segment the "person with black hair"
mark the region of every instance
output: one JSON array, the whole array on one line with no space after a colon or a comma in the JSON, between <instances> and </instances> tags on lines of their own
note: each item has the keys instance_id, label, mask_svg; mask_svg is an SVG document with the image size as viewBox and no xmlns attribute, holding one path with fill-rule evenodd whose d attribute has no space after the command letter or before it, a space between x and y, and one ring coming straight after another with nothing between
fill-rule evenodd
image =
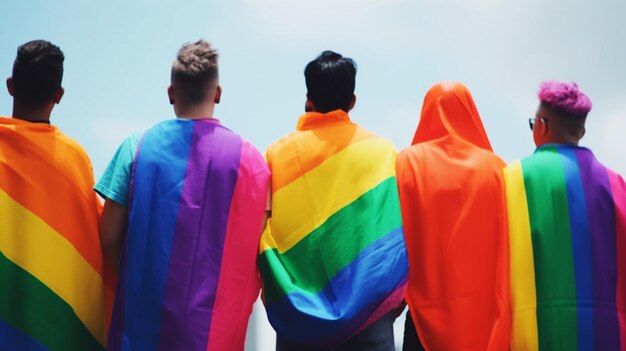
<instances>
[{"instance_id":1,"label":"person with black hair","mask_svg":"<svg viewBox=\"0 0 626 351\"><path fill-rule=\"evenodd\" d=\"M277 334L277 350L333 350L394 351L393 323L396 316L396 309L402 307L408 272L408 265L403 237L400 208L395 176L396 149L392 144L352 122L348 114L357 100L354 94L356 70L354 61L332 51L325 51L307 65L304 72L307 90L306 113L300 117L295 131L277 141L267 149L266 158L271 171L270 218L261 239L260 269L263 282L263 295L268 317Z\"/></svg>"},{"instance_id":2,"label":"person with black hair","mask_svg":"<svg viewBox=\"0 0 626 351\"><path fill-rule=\"evenodd\" d=\"M91 163L82 147L50 123L51 112L65 94L62 84L64 54L58 47L44 40L33 40L18 47L11 77L6 80L8 90L13 99L12 117L0 117L0 297L0 350L60 349L65 350L105 350L105 291L102 254L98 234L98 218L102 205L93 191L94 179Z\"/></svg>"},{"instance_id":3,"label":"person with black hair","mask_svg":"<svg viewBox=\"0 0 626 351\"><path fill-rule=\"evenodd\" d=\"M19 119L32 122L49 123L51 112L55 104L59 103L65 91L61 85L62 80L64 55L58 47L46 41L40 40L35 40L24 44L18 48L18 53L13 66L12 77L7 78L7 87L10 95L14 97L13 117Z\"/></svg>"}]
</instances>

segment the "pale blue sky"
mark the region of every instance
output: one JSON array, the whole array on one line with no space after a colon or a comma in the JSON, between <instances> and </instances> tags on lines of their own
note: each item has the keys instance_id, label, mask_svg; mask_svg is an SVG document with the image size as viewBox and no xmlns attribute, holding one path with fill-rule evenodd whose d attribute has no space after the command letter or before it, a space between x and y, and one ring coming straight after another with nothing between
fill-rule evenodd
<instances>
[{"instance_id":1,"label":"pale blue sky","mask_svg":"<svg viewBox=\"0 0 626 351\"><path fill-rule=\"evenodd\" d=\"M617 0L587 1L537 1L455 0L433 1L387 0L299 0L161 1L7 0L0 4L0 77L9 77L17 45L34 38L45 38L59 45L66 54L64 85L67 94L53 113L53 122L82 143L92 158L96 175L100 175L119 142L130 132L143 130L159 120L174 117L165 93L169 80L170 65L182 43L202 38L212 41L221 52L221 81L225 93L215 115L261 149L293 128L303 108L305 91L302 72L305 64L325 49L332 49L355 59L359 69L357 79L357 105L351 115L354 120L392 140L400 148L407 146L417 125L422 99L428 87L440 80L461 80L471 89L496 152L509 162L534 150L526 118L533 116L537 103L535 95L539 82L546 79L575 80L594 102L583 144L592 147L602 162L626 174L626 160L620 153L626 149L626 64L626 27L621 22L626 2ZM0 115L11 114L11 101L5 89L0 89Z\"/></svg>"},{"instance_id":2,"label":"pale blue sky","mask_svg":"<svg viewBox=\"0 0 626 351\"><path fill-rule=\"evenodd\" d=\"M0 77L9 77L18 44L41 37L59 45L66 55L64 85L67 94L55 110L51 121L86 147L98 178L121 140L130 133L140 131L161 120L174 117L166 95L170 66L181 44L203 38L213 42L221 54L221 83L225 92L215 116L261 149L293 129L306 99L302 70L306 63L327 48L353 58L358 63L357 86L358 102L351 119L392 140L399 149L408 146L418 121L423 96L429 87L440 80L460 80L471 89L495 150L508 162L534 151L527 120L536 111L536 91L542 79L575 80L595 104L588 119L587 134L581 143L592 148L601 161L624 175L626 171L626 41L626 28L623 24L626 2L622 0L526 0L522 1L484 0L304 0L161 1L5 0L0 3ZM11 100L5 89L0 89L0 116L11 114Z\"/></svg>"}]
</instances>

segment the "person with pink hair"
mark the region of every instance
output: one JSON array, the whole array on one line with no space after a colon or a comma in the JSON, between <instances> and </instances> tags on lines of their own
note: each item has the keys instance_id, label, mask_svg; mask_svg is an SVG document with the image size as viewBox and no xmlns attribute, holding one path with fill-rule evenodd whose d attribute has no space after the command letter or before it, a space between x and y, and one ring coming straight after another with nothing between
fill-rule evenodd
<instances>
[{"instance_id":1,"label":"person with pink hair","mask_svg":"<svg viewBox=\"0 0 626 351\"><path fill-rule=\"evenodd\" d=\"M535 116L529 120L537 148L533 155L509 164L504 170L509 228L511 299L511 350L626 350L626 185L622 177L600 163L590 149L578 145L585 132L585 122L593 104L575 83L547 82L542 84L538 95L540 104Z\"/></svg>"}]
</instances>

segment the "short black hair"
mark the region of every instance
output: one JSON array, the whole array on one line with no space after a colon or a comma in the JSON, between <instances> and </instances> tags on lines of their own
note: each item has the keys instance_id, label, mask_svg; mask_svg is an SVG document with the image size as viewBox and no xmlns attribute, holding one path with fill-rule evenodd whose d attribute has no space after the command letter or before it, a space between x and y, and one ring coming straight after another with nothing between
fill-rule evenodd
<instances>
[{"instance_id":1,"label":"short black hair","mask_svg":"<svg viewBox=\"0 0 626 351\"><path fill-rule=\"evenodd\" d=\"M354 61L335 52L327 50L323 52L314 60L307 64L304 72L307 90L307 96L313 103L318 112L326 113L337 109L341 109L348 112L354 95L355 85L355 79L357 68Z\"/></svg>"},{"instance_id":2,"label":"short black hair","mask_svg":"<svg viewBox=\"0 0 626 351\"><path fill-rule=\"evenodd\" d=\"M53 100L56 93L61 86L63 74L63 68L64 56L59 47L45 40L32 40L18 47L16 59L15 59L12 72L14 98L18 99L29 105L42 105Z\"/></svg>"}]
</instances>

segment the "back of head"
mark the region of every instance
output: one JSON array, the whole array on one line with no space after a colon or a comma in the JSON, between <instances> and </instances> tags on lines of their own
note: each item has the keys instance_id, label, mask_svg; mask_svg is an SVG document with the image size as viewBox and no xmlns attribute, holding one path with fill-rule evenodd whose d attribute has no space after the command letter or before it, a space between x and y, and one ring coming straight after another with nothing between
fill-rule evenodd
<instances>
[{"instance_id":1,"label":"back of head","mask_svg":"<svg viewBox=\"0 0 626 351\"><path fill-rule=\"evenodd\" d=\"M424 100L420 121L413 140L412 144L450 137L456 140L462 140L484 149L491 150L491 146L472 97L469 91L463 84L456 82L441 82L430 88Z\"/></svg>"},{"instance_id":2,"label":"back of head","mask_svg":"<svg viewBox=\"0 0 626 351\"><path fill-rule=\"evenodd\" d=\"M307 91L307 96L313 103L317 112L326 113L337 109L341 109L347 112L350 108L353 100L355 87L356 65L354 61L339 54L331 51L324 51L314 60L307 64L304 72L305 76Z\"/></svg>"},{"instance_id":3,"label":"back of head","mask_svg":"<svg viewBox=\"0 0 626 351\"><path fill-rule=\"evenodd\" d=\"M203 40L196 41L198 42L184 44L179 51L175 60L172 65L171 78L172 84L180 94L177 95L177 100L189 104L199 103L211 97L212 91L218 84L218 52L209 43Z\"/></svg>"},{"instance_id":4,"label":"back of head","mask_svg":"<svg viewBox=\"0 0 626 351\"><path fill-rule=\"evenodd\" d=\"M12 74L13 86L13 94L14 98L27 105L34 106L40 106L50 102L54 101L55 94L61 87L63 72L63 68L64 56L60 48L47 41L41 40L35 40L26 43L20 46L17 51L17 56L14 62Z\"/></svg>"},{"instance_id":5,"label":"back of head","mask_svg":"<svg viewBox=\"0 0 626 351\"><path fill-rule=\"evenodd\" d=\"M577 83L565 83L552 81L548 81L541 84L538 96L542 104L547 107L558 113L576 118L585 118L591 109L592 108L592 104L589 98L579 90Z\"/></svg>"},{"instance_id":6,"label":"back of head","mask_svg":"<svg viewBox=\"0 0 626 351\"><path fill-rule=\"evenodd\" d=\"M541 84L538 96L540 100L540 106L536 117L546 119L550 130L550 134L546 136L546 141L538 141L538 145L542 144L546 142L553 143L577 143L580 138L584 135L586 118L592 107L590 99L583 93L579 89L576 83L568 83L552 81L548 81Z\"/></svg>"}]
</instances>

